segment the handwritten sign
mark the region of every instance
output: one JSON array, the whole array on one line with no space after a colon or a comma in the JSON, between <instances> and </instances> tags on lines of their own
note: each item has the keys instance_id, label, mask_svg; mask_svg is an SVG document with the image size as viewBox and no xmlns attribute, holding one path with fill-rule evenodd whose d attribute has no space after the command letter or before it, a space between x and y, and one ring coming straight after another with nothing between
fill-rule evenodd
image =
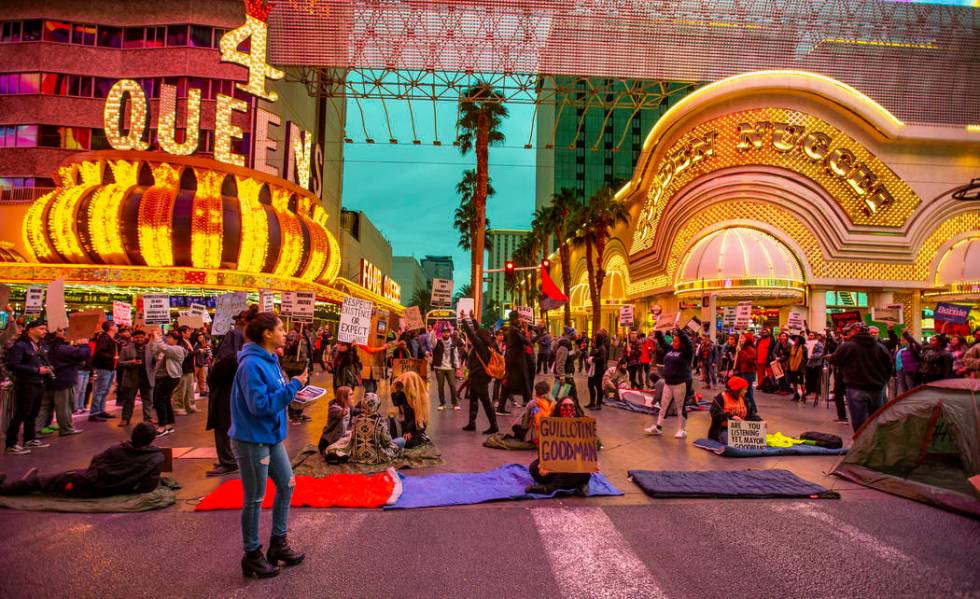
<instances>
[{"instance_id":1,"label":"handwritten sign","mask_svg":"<svg viewBox=\"0 0 980 599\"><path fill-rule=\"evenodd\" d=\"M680 314L679 312L662 312L657 318L656 323L654 327L654 331L665 332L674 328L679 320Z\"/></svg>"},{"instance_id":2,"label":"handwritten sign","mask_svg":"<svg viewBox=\"0 0 980 599\"><path fill-rule=\"evenodd\" d=\"M728 446L739 449L766 449L766 423L762 421L728 420Z\"/></svg>"},{"instance_id":3,"label":"handwritten sign","mask_svg":"<svg viewBox=\"0 0 980 599\"><path fill-rule=\"evenodd\" d=\"M634 305L625 305L620 307L619 321L621 326L626 327L634 327Z\"/></svg>"},{"instance_id":4,"label":"handwritten sign","mask_svg":"<svg viewBox=\"0 0 980 599\"><path fill-rule=\"evenodd\" d=\"M90 310L72 313L69 317L69 325L68 338L72 341L88 341L106 318L105 313L101 310Z\"/></svg>"},{"instance_id":5,"label":"handwritten sign","mask_svg":"<svg viewBox=\"0 0 980 599\"><path fill-rule=\"evenodd\" d=\"M752 301L742 301L737 304L735 308L735 313L734 328L740 331L748 329L752 322Z\"/></svg>"},{"instance_id":6,"label":"handwritten sign","mask_svg":"<svg viewBox=\"0 0 980 599\"><path fill-rule=\"evenodd\" d=\"M25 314L39 314L42 312L44 301L45 288L33 286L27 288L26 292L25 309Z\"/></svg>"},{"instance_id":7,"label":"handwritten sign","mask_svg":"<svg viewBox=\"0 0 980 599\"><path fill-rule=\"evenodd\" d=\"M521 320L530 324L533 324L534 322L533 308L528 306L516 306L514 309L518 314Z\"/></svg>"},{"instance_id":8,"label":"handwritten sign","mask_svg":"<svg viewBox=\"0 0 980 599\"><path fill-rule=\"evenodd\" d=\"M871 313L871 321L889 324L903 324L903 311L902 306L900 303L897 308L890 307L882 308L872 308Z\"/></svg>"},{"instance_id":9,"label":"handwritten sign","mask_svg":"<svg viewBox=\"0 0 980 599\"><path fill-rule=\"evenodd\" d=\"M405 325L405 330L410 331L417 330L425 328L425 324L422 318L420 310L418 306L407 307L404 313Z\"/></svg>"},{"instance_id":10,"label":"handwritten sign","mask_svg":"<svg viewBox=\"0 0 980 599\"><path fill-rule=\"evenodd\" d=\"M470 312L474 312L474 302L473 298L465 298L458 298L456 308L457 319L460 320L470 317Z\"/></svg>"},{"instance_id":11,"label":"handwritten sign","mask_svg":"<svg viewBox=\"0 0 980 599\"><path fill-rule=\"evenodd\" d=\"M269 291L262 291L260 294L259 304L261 312L275 312L275 296L273 292Z\"/></svg>"},{"instance_id":12,"label":"handwritten sign","mask_svg":"<svg viewBox=\"0 0 980 599\"><path fill-rule=\"evenodd\" d=\"M338 342L368 344L373 307L372 302L349 297L345 297L342 305L340 321L338 329Z\"/></svg>"},{"instance_id":13,"label":"handwritten sign","mask_svg":"<svg viewBox=\"0 0 980 599\"><path fill-rule=\"evenodd\" d=\"M539 462L541 468L558 473L592 473L599 471L596 438L596 421L592 418L549 418L541 419L539 447Z\"/></svg>"},{"instance_id":14,"label":"handwritten sign","mask_svg":"<svg viewBox=\"0 0 980 599\"><path fill-rule=\"evenodd\" d=\"M64 287L64 278L59 278L48 284L46 298L47 311L46 312L48 329L52 331L59 329L66 329L69 325L66 309Z\"/></svg>"},{"instance_id":15,"label":"handwritten sign","mask_svg":"<svg viewBox=\"0 0 980 599\"><path fill-rule=\"evenodd\" d=\"M831 314L831 318L835 329L840 329L853 322L863 323L863 319L860 311L856 310L852 310Z\"/></svg>"},{"instance_id":16,"label":"handwritten sign","mask_svg":"<svg viewBox=\"0 0 980 599\"><path fill-rule=\"evenodd\" d=\"M200 329L204 327L204 322L203 317L199 314L194 314L189 313L178 316L178 326L187 326L192 329Z\"/></svg>"},{"instance_id":17,"label":"handwritten sign","mask_svg":"<svg viewBox=\"0 0 980 599\"><path fill-rule=\"evenodd\" d=\"M736 319L736 306L726 306L723 308L722 323L725 328L729 328L734 327Z\"/></svg>"},{"instance_id":18,"label":"handwritten sign","mask_svg":"<svg viewBox=\"0 0 980 599\"><path fill-rule=\"evenodd\" d=\"M247 292L232 292L220 295L216 299L216 304L214 320L212 327L212 334L218 336L225 335L233 328L235 320L239 314L247 308Z\"/></svg>"},{"instance_id":19,"label":"handwritten sign","mask_svg":"<svg viewBox=\"0 0 980 599\"><path fill-rule=\"evenodd\" d=\"M132 326L132 307L129 303L117 301L113 301L113 307L112 312L113 316L112 320L118 325Z\"/></svg>"},{"instance_id":20,"label":"handwritten sign","mask_svg":"<svg viewBox=\"0 0 980 599\"><path fill-rule=\"evenodd\" d=\"M785 330L791 334L799 334L805 330L805 313L803 308L796 306L792 306L788 315Z\"/></svg>"},{"instance_id":21,"label":"handwritten sign","mask_svg":"<svg viewBox=\"0 0 980 599\"><path fill-rule=\"evenodd\" d=\"M686 327L689 330L694 334L700 334L704 332L703 330L701 321L697 317L693 317L687 322Z\"/></svg>"},{"instance_id":22,"label":"handwritten sign","mask_svg":"<svg viewBox=\"0 0 980 599\"><path fill-rule=\"evenodd\" d=\"M167 324L171 322L170 309L170 297L166 294L146 294L143 296L144 308L144 322L148 325L158 325Z\"/></svg>"},{"instance_id":23,"label":"handwritten sign","mask_svg":"<svg viewBox=\"0 0 980 599\"><path fill-rule=\"evenodd\" d=\"M303 291L297 291L294 296L294 300L290 316L293 322L306 323L312 323L314 316L316 297L315 292Z\"/></svg>"},{"instance_id":24,"label":"handwritten sign","mask_svg":"<svg viewBox=\"0 0 980 599\"><path fill-rule=\"evenodd\" d=\"M453 281L444 279L433 279L432 284L432 291L430 300L431 306L451 306L452 301Z\"/></svg>"},{"instance_id":25,"label":"handwritten sign","mask_svg":"<svg viewBox=\"0 0 980 599\"><path fill-rule=\"evenodd\" d=\"M428 361L424 359L394 359L392 362L392 377L396 378L407 372L414 372L424 379L428 378Z\"/></svg>"}]
</instances>

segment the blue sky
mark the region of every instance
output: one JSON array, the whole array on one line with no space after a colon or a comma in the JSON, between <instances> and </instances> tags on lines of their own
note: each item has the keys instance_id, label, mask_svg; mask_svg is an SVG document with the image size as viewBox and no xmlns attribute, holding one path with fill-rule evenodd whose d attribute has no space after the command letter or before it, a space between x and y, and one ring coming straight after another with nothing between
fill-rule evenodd
<instances>
[{"instance_id":1,"label":"blue sky","mask_svg":"<svg viewBox=\"0 0 980 599\"><path fill-rule=\"evenodd\" d=\"M470 274L468 253L458 248L458 235L452 227L453 213L460 203L455 188L464 170L476 167L473 152L463 157L451 143L455 136L456 105L451 102L437 102L436 123L442 147L430 145L435 137L432 103L413 103L416 132L423 145L412 145L411 121L407 102L386 102L393 135L400 143L391 145L381 102L361 102L367 132L377 143L366 144L359 110L354 101L348 100L347 131L355 143L345 145L344 160L343 204L345 208L364 211L391 243L394 255L412 255L420 259L427 254L454 256L456 288L468 282ZM487 214L493 228L528 229L535 203L535 150L523 148L532 132L533 105L508 105L510 114L503 128L506 138L503 146L490 149L490 175L497 193L489 202Z\"/></svg>"}]
</instances>

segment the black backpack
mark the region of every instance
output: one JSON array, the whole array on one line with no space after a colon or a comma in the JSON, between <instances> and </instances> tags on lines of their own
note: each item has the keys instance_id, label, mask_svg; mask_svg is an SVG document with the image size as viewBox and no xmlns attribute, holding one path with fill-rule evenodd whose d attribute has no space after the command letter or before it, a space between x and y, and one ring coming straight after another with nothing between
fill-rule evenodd
<instances>
[{"instance_id":1,"label":"black backpack","mask_svg":"<svg viewBox=\"0 0 980 599\"><path fill-rule=\"evenodd\" d=\"M817 446L832 449L839 449L843 447L843 442L841 437L831 434L812 431L808 431L801 434L799 438L805 440L813 441Z\"/></svg>"}]
</instances>

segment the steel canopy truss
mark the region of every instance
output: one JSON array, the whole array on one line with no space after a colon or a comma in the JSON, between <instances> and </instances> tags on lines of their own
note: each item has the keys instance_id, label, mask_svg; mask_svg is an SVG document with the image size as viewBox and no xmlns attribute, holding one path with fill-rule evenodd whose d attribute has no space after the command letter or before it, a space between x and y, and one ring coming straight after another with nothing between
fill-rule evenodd
<instances>
[{"instance_id":1,"label":"steel canopy truss","mask_svg":"<svg viewBox=\"0 0 980 599\"><path fill-rule=\"evenodd\" d=\"M352 80L374 81L361 70L502 74L513 79L514 99L528 93L514 74L575 75L622 80L711 81L742 72L769 69L801 69L832 76L865 92L905 121L957 125L980 124L980 11L973 8L874 0L284 0L271 13L270 63L288 66L331 67L353 72ZM412 80L413 75L387 77L384 81ZM460 90L447 87L449 95ZM317 93L331 88L316 87Z\"/></svg>"}]
</instances>

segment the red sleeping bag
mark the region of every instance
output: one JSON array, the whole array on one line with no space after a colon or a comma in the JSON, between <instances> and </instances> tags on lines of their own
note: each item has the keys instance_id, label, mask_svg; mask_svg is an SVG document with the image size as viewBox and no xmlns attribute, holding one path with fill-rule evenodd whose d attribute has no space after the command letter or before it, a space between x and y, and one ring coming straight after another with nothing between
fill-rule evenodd
<instances>
[{"instance_id":1,"label":"red sleeping bag","mask_svg":"<svg viewBox=\"0 0 980 599\"><path fill-rule=\"evenodd\" d=\"M321 478L302 476L296 477L296 483L290 503L291 507L311 507L318 508L339 507L378 508L396 503L401 494L402 488L400 479L393 468L383 472L374 474L336 474ZM195 511L242 509L244 495L241 479L225 481L218 488L208 495L195 507ZM262 506L266 510L272 507L276 489L274 483L269 478Z\"/></svg>"}]
</instances>

